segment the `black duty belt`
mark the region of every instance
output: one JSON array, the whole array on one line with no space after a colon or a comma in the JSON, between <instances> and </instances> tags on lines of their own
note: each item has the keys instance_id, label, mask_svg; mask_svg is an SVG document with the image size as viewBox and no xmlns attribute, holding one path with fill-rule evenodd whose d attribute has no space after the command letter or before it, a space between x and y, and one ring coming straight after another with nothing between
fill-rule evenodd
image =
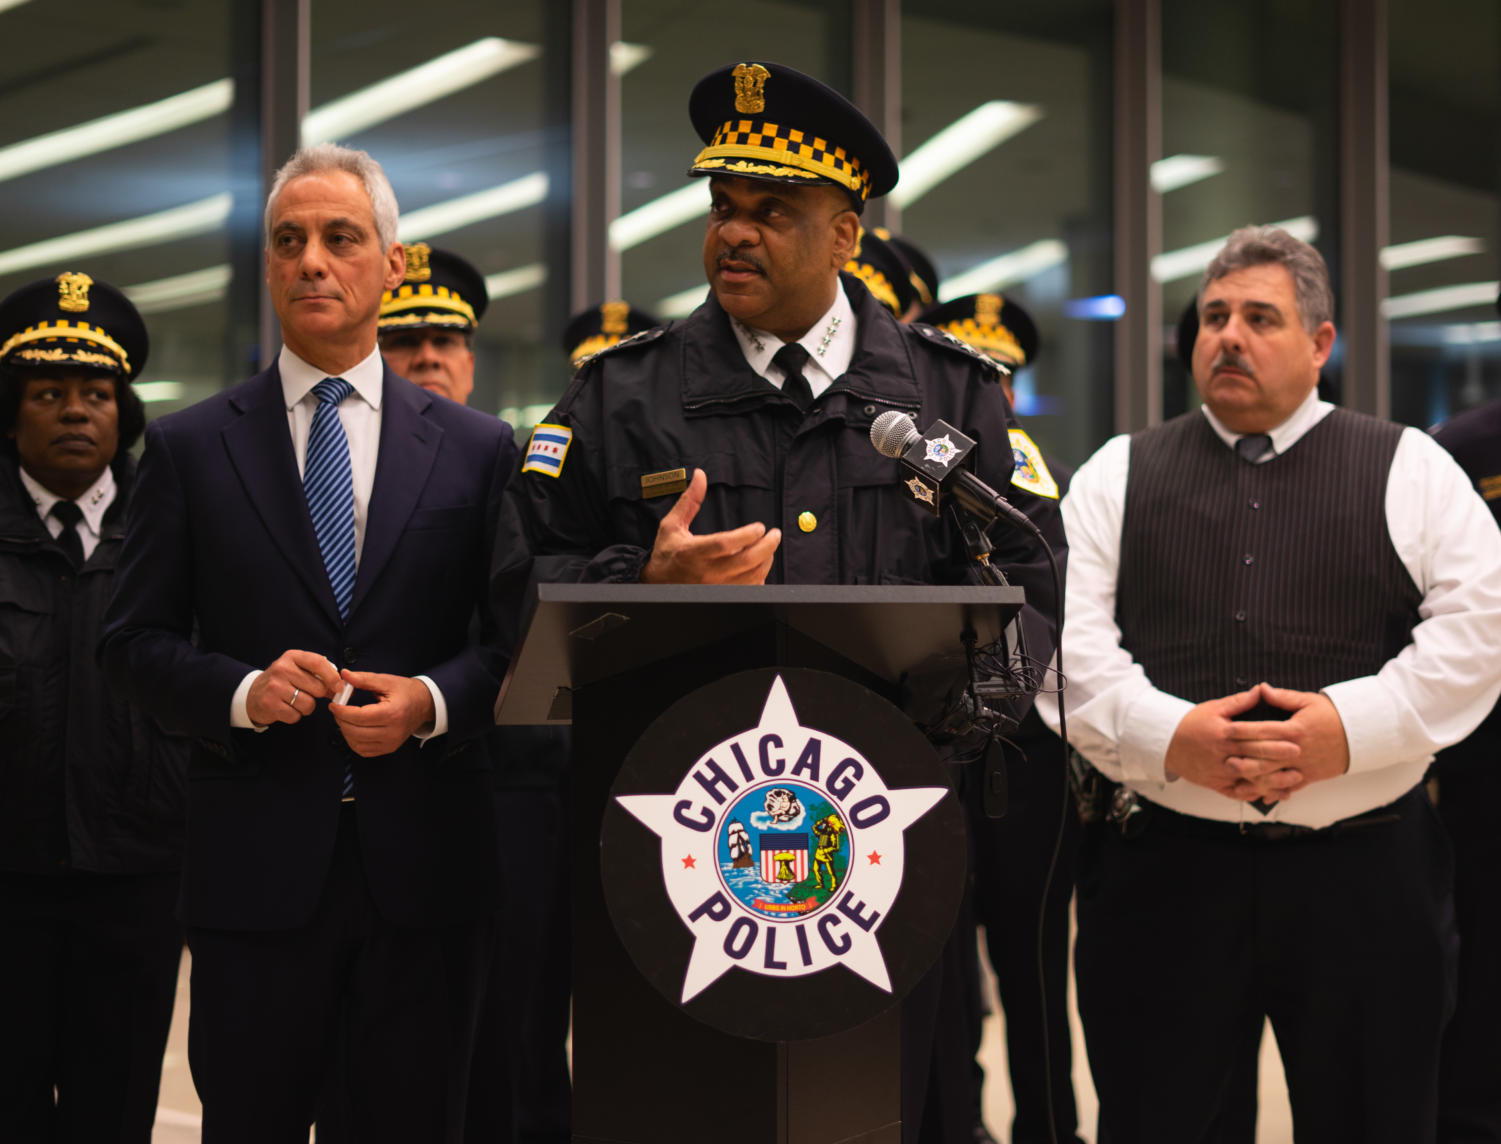
<instances>
[{"instance_id":1,"label":"black duty belt","mask_svg":"<svg viewBox=\"0 0 1501 1144\"><path fill-rule=\"evenodd\" d=\"M1105 816L1106 825L1115 827L1128 840L1149 831L1216 841L1267 844L1335 837L1353 830L1396 823L1402 818L1403 804L1414 796L1412 792L1389 804L1319 827L1274 821L1227 822L1179 813L1116 784L1111 784L1109 810Z\"/></svg>"}]
</instances>

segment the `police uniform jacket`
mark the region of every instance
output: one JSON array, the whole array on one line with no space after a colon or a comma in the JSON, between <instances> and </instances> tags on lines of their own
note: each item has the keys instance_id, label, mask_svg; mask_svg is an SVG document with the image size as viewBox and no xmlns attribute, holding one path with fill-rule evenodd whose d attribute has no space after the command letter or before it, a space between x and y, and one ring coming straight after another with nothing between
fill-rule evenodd
<instances>
[{"instance_id":1,"label":"police uniform jacket","mask_svg":"<svg viewBox=\"0 0 1501 1144\"><path fill-rule=\"evenodd\" d=\"M83 871L112 874L166 872L179 868L184 829L187 744L164 734L152 719L110 691L95 658L95 648L112 586L135 469L133 458L123 453L113 464L117 493L105 516L101 540L76 573L59 543L51 537L20 480L14 453L0 454L0 761L0 870L33 873Z\"/></svg>"},{"instance_id":2,"label":"police uniform jacket","mask_svg":"<svg viewBox=\"0 0 1501 1144\"><path fill-rule=\"evenodd\" d=\"M898 461L877 453L868 436L873 419L891 409L908 411L922 429L939 417L979 442L977 474L1035 522L1062 563L1066 549L1057 502L1010 485L1015 465L1007 431L1017 425L989 359L928 326L901 326L851 274L840 277L857 319L857 342L849 368L805 411L749 367L724 311L712 295L687 318L637 336L587 359L548 420L572 432L559 474L525 472L511 484L497 548L497 593L515 592L529 568L539 581L637 581L652 549L659 523L677 496L648 496L654 475L702 468L708 479L707 497L691 528L699 535L759 521L783 533L767 582L791 584L956 584L975 577L953 523L919 508L901 485ZM1032 539L998 523L991 528L993 563L1027 594L1029 652L1045 662L1054 643L1054 590L1045 555Z\"/></svg>"}]
</instances>

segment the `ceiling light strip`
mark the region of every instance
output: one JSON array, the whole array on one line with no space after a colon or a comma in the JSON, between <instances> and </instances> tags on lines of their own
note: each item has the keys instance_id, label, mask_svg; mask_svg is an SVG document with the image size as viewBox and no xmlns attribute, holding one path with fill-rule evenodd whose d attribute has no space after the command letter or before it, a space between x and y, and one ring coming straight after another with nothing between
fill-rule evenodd
<instances>
[{"instance_id":1,"label":"ceiling light strip","mask_svg":"<svg viewBox=\"0 0 1501 1144\"><path fill-rule=\"evenodd\" d=\"M1229 238L1228 234L1211 240L1173 251L1161 253L1153 258L1151 266L1152 277L1159 283L1166 283L1201 274ZM1314 243L1318 234L1318 223L1312 216L1301 216L1270 224L1305 242Z\"/></svg>"},{"instance_id":2,"label":"ceiling light strip","mask_svg":"<svg viewBox=\"0 0 1501 1144\"><path fill-rule=\"evenodd\" d=\"M230 213L232 197L228 191L190 204L76 233L31 244L0 253L0 276L43 265L58 265L101 254L126 250L214 231L223 226Z\"/></svg>"},{"instance_id":3,"label":"ceiling light strip","mask_svg":"<svg viewBox=\"0 0 1501 1144\"><path fill-rule=\"evenodd\" d=\"M956 172L1040 120L1044 113L1040 105L994 100L981 105L940 131L907 155L900 165L900 181L887 198L899 209L909 206Z\"/></svg>"},{"instance_id":4,"label":"ceiling light strip","mask_svg":"<svg viewBox=\"0 0 1501 1144\"><path fill-rule=\"evenodd\" d=\"M1055 238L1037 241L1019 249L989 260L955 276L942 281L940 285L940 297L953 298L975 293L1001 290L1063 264L1068 260L1069 253L1067 245Z\"/></svg>"}]
</instances>

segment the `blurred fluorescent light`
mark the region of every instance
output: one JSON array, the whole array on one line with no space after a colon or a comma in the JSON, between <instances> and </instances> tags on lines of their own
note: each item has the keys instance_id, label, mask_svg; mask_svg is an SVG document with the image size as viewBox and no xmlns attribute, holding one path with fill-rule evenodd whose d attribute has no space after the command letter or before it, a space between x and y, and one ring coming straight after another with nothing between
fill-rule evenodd
<instances>
[{"instance_id":1,"label":"blurred fluorescent light","mask_svg":"<svg viewBox=\"0 0 1501 1144\"><path fill-rule=\"evenodd\" d=\"M690 288L660 300L652 307L653 311L662 317L668 319L685 317L705 301L709 288L706 282Z\"/></svg>"},{"instance_id":2,"label":"blurred fluorescent light","mask_svg":"<svg viewBox=\"0 0 1501 1144\"><path fill-rule=\"evenodd\" d=\"M695 179L689 184L616 218L609 226L609 242L616 251L624 251L695 218L705 218L709 202L707 180Z\"/></svg>"},{"instance_id":3,"label":"blurred fluorescent light","mask_svg":"<svg viewBox=\"0 0 1501 1144\"><path fill-rule=\"evenodd\" d=\"M533 426L538 423L550 413L554 406L546 404L534 404L522 407L512 406L502 408L498 413L499 418L506 421L516 428L525 428Z\"/></svg>"},{"instance_id":4,"label":"blurred fluorescent light","mask_svg":"<svg viewBox=\"0 0 1501 1144\"><path fill-rule=\"evenodd\" d=\"M1038 241L980 264L956 276L943 280L940 285L940 296L950 298L976 293L1001 290L1010 285L1026 280L1066 262L1068 258L1068 248L1063 242L1053 239Z\"/></svg>"},{"instance_id":5,"label":"blurred fluorescent light","mask_svg":"<svg viewBox=\"0 0 1501 1144\"><path fill-rule=\"evenodd\" d=\"M541 286L547 279L547 269L543 263L536 263L508 271L491 274L485 278L486 291L491 300L517 295Z\"/></svg>"},{"instance_id":6,"label":"blurred fluorescent light","mask_svg":"<svg viewBox=\"0 0 1501 1144\"><path fill-rule=\"evenodd\" d=\"M1163 194L1222 173L1224 169L1224 162L1217 157L1188 154L1178 154L1154 162L1151 166L1150 177L1153 188Z\"/></svg>"},{"instance_id":7,"label":"blurred fluorescent light","mask_svg":"<svg viewBox=\"0 0 1501 1144\"><path fill-rule=\"evenodd\" d=\"M548 178L544 172L535 172L504 184L403 214L399 221L398 235L401 242L409 242L456 230L474 223L497 217L539 204L545 200L548 189Z\"/></svg>"},{"instance_id":8,"label":"blurred fluorescent light","mask_svg":"<svg viewBox=\"0 0 1501 1144\"><path fill-rule=\"evenodd\" d=\"M1389 319L1405 318L1477 306L1493 306L1501 283L1490 281L1444 287L1390 297L1382 302L1382 313Z\"/></svg>"},{"instance_id":9,"label":"blurred fluorescent light","mask_svg":"<svg viewBox=\"0 0 1501 1144\"><path fill-rule=\"evenodd\" d=\"M228 191L183 206L0 252L0 275L47 264L59 264L101 254L131 249L162 241L173 240L213 231L224 225L230 213L232 197Z\"/></svg>"},{"instance_id":10,"label":"blurred fluorescent light","mask_svg":"<svg viewBox=\"0 0 1501 1144\"><path fill-rule=\"evenodd\" d=\"M166 380L135 383L131 387L143 403L177 400L183 396L185 388L182 382Z\"/></svg>"},{"instance_id":11,"label":"blurred fluorescent light","mask_svg":"<svg viewBox=\"0 0 1501 1144\"><path fill-rule=\"evenodd\" d=\"M1102 321L1111 321L1120 319L1126 313L1126 304L1123 298L1117 295L1111 294L1100 296L1068 300L1063 303L1062 308L1064 316L1081 320Z\"/></svg>"},{"instance_id":12,"label":"blurred fluorescent light","mask_svg":"<svg viewBox=\"0 0 1501 1144\"><path fill-rule=\"evenodd\" d=\"M618 41L610 45L610 72L621 77L653 55L653 49L647 45Z\"/></svg>"},{"instance_id":13,"label":"blurred fluorescent light","mask_svg":"<svg viewBox=\"0 0 1501 1144\"><path fill-rule=\"evenodd\" d=\"M539 46L488 36L318 107L305 116L300 130L303 145L349 137L359 131L438 100L540 56Z\"/></svg>"},{"instance_id":14,"label":"blurred fluorescent light","mask_svg":"<svg viewBox=\"0 0 1501 1144\"><path fill-rule=\"evenodd\" d=\"M233 80L222 79L164 99L29 139L0 149L0 181L12 179L31 172L116 148L210 118L228 110L233 100Z\"/></svg>"},{"instance_id":15,"label":"blurred fluorescent light","mask_svg":"<svg viewBox=\"0 0 1501 1144\"><path fill-rule=\"evenodd\" d=\"M1160 283L1166 283L1202 273L1230 236L1224 235L1214 239L1178 250L1162 253L1153 258L1151 270L1153 278ZM1301 216L1270 224L1305 242L1314 243L1318 234L1318 223L1312 216Z\"/></svg>"},{"instance_id":16,"label":"blurred fluorescent light","mask_svg":"<svg viewBox=\"0 0 1501 1144\"><path fill-rule=\"evenodd\" d=\"M888 197L899 209L908 206L959 170L1041 119L1044 113L1040 105L994 100L981 105L940 131L907 155L900 165L901 180Z\"/></svg>"},{"instance_id":17,"label":"blurred fluorescent light","mask_svg":"<svg viewBox=\"0 0 1501 1144\"><path fill-rule=\"evenodd\" d=\"M1484 242L1474 237L1452 236L1443 236L1388 246L1381 251L1379 257L1384 268L1391 271L1483 252Z\"/></svg>"},{"instance_id":18,"label":"blurred fluorescent light","mask_svg":"<svg viewBox=\"0 0 1501 1144\"><path fill-rule=\"evenodd\" d=\"M2 12L19 6L29 1L27 0L0 0L0 12Z\"/></svg>"},{"instance_id":19,"label":"blurred fluorescent light","mask_svg":"<svg viewBox=\"0 0 1501 1144\"><path fill-rule=\"evenodd\" d=\"M146 282L121 289L142 314L168 311L219 300L226 294L232 275L231 265L221 264L201 270Z\"/></svg>"},{"instance_id":20,"label":"blurred fluorescent light","mask_svg":"<svg viewBox=\"0 0 1501 1144\"><path fill-rule=\"evenodd\" d=\"M1472 345L1497 341L1501 341L1501 320L1469 323L1458 323L1447 326L1444 331L1444 339L1447 344L1456 345Z\"/></svg>"}]
</instances>

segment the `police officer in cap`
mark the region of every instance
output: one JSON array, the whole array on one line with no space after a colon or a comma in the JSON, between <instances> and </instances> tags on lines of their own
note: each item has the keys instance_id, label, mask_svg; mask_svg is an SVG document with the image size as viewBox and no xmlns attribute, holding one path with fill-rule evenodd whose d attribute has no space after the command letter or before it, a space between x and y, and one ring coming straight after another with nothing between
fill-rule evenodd
<instances>
[{"instance_id":1,"label":"police officer in cap","mask_svg":"<svg viewBox=\"0 0 1501 1144\"><path fill-rule=\"evenodd\" d=\"M899 321L903 321L919 302L910 268L898 250L874 232L862 229L859 238L859 247L843 269L859 278L874 297L889 309Z\"/></svg>"},{"instance_id":2,"label":"police officer in cap","mask_svg":"<svg viewBox=\"0 0 1501 1144\"><path fill-rule=\"evenodd\" d=\"M406 245L406 274L400 286L383 294L378 325L378 339L383 358L395 372L432 392L464 405L473 391L475 359L472 344L473 333L489 302L484 279L472 265L456 254L419 242Z\"/></svg>"},{"instance_id":3,"label":"police officer in cap","mask_svg":"<svg viewBox=\"0 0 1501 1144\"><path fill-rule=\"evenodd\" d=\"M0 1137L17 1142L150 1141L182 945L182 931L174 917L184 820L185 747L109 692L93 655L118 556L136 465L127 451L145 428L144 408L130 385L145 363L149 339L138 312L119 291L80 272L67 272L25 285L0 302L0 755L0 913L5 920L0 969Z\"/></svg>"},{"instance_id":4,"label":"police officer in cap","mask_svg":"<svg viewBox=\"0 0 1501 1144\"><path fill-rule=\"evenodd\" d=\"M1068 910L1073 891L1080 823L1064 793L1060 743L1033 710L1011 736L1005 759L1009 801L1003 819L986 815L977 787L965 792L973 852L973 922L985 929L986 945L1005 1016L1008 1062L1015 1112L1009 1139L1019 1144L1048 1141L1048 1100L1059 1141L1077 1140L1077 1113L1072 1084L1071 1036L1066 999L1068 964ZM966 341L1012 372L1036 363L1040 347L1038 328L1022 306L998 293L967 295L926 310L920 320ZM1018 465L1028 465L1036 447L1020 429L1013 435ZM1045 465L1065 494L1071 470L1049 458ZM993 1140L980 1117L981 1097L977 1083L975 1144ZM1046 996L1039 996L1037 924L1041 924ZM1062 837L1050 882L1049 863L1061 826ZM972 1042L978 1051L981 1030L976 1019ZM1013 401L1010 372L1001 381Z\"/></svg>"},{"instance_id":5,"label":"police officer in cap","mask_svg":"<svg viewBox=\"0 0 1501 1144\"><path fill-rule=\"evenodd\" d=\"M982 442L978 476L1011 496L1061 554L1064 546L1056 500L1040 484L1017 485L1006 431L1016 425L993 362L930 327L900 324L855 275L840 272L856 251L864 202L896 185L897 163L876 128L844 98L814 79L775 63L743 62L706 75L690 96L689 115L703 143L687 173L709 179L710 200L702 258L711 296L691 315L599 353L586 364L548 418L547 440L535 438L507 495L512 510L498 540L495 591L517 593L531 572L540 580L737 584L972 583L971 566L957 526L912 504L896 463L877 454L867 439L873 419L889 409L909 411L921 427L940 417ZM908 998L904 1012L904 1137L952 1140L972 1122L963 1026L937 1028L935 998L950 960L946 954ZM1046 659L1054 645L1054 595L1045 554L1017 532L996 533L991 560L1026 591L1031 654ZM938 1056L962 1062L954 1104L928 1100L928 1082ZM936 1053L935 1031L957 1040L953 1052ZM622 473L641 474L640 488L622 485Z\"/></svg>"},{"instance_id":6,"label":"police officer in cap","mask_svg":"<svg viewBox=\"0 0 1501 1144\"><path fill-rule=\"evenodd\" d=\"M562 348L569 358L570 365L576 369L589 356L661 324L659 318L622 300L609 300L582 311L572 317L565 328L562 338Z\"/></svg>"},{"instance_id":7,"label":"police officer in cap","mask_svg":"<svg viewBox=\"0 0 1501 1144\"><path fill-rule=\"evenodd\" d=\"M1497 1062L1501 1060L1501 908L1497 907L1496 888L1501 882L1501 838L1494 826L1495 809L1501 802L1501 708L1499 704L1466 740L1438 754L1430 773L1437 790L1437 809L1455 849L1455 914L1461 940L1456 1010L1445 1033L1440 1064L1438 1141L1447 1144L1476 1140L1501 1140L1501 1085L1497 1084ZM1434 438L1453 455L1501 525L1501 400L1493 400L1451 418L1433 430Z\"/></svg>"}]
</instances>

